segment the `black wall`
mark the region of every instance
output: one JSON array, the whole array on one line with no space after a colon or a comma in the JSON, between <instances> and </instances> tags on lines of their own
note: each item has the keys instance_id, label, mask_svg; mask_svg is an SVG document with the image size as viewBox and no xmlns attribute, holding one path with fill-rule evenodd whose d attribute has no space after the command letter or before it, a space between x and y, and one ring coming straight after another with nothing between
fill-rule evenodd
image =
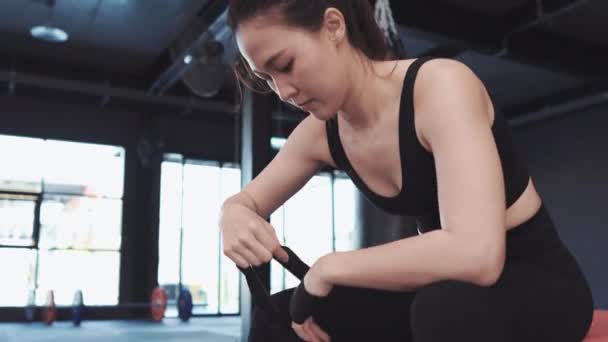
<instances>
[{"instance_id":1,"label":"black wall","mask_svg":"<svg viewBox=\"0 0 608 342\"><path fill-rule=\"evenodd\" d=\"M597 108L592 110L576 113L516 129L516 141L527 160L538 190L553 217L561 236L580 264L590 283L594 296L596 307L608 309L608 231L608 108Z\"/></svg>"}]
</instances>

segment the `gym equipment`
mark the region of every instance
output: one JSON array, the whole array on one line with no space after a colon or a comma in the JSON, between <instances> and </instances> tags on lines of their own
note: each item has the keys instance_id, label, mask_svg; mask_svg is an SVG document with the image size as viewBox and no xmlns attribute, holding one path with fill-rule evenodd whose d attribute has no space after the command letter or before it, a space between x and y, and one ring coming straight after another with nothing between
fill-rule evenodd
<instances>
[{"instance_id":1,"label":"gym equipment","mask_svg":"<svg viewBox=\"0 0 608 342\"><path fill-rule=\"evenodd\" d=\"M35 301L35 292L34 290L30 290L28 294L28 300L27 305L25 308L25 318L27 322L33 322L35 317L36 308Z\"/></svg>"},{"instance_id":2,"label":"gym equipment","mask_svg":"<svg viewBox=\"0 0 608 342\"><path fill-rule=\"evenodd\" d=\"M186 288L182 288L180 291L177 302L178 302L178 315L181 321L185 322L189 321L189 320L192 315L192 310L193 306L192 297L190 291Z\"/></svg>"},{"instance_id":3,"label":"gym equipment","mask_svg":"<svg viewBox=\"0 0 608 342\"><path fill-rule=\"evenodd\" d=\"M164 318L167 304L167 293L162 287L156 287L152 292L150 302L148 303L127 303L118 305L118 307L125 308L149 308L152 320L159 322ZM83 294L79 289L75 294L72 309L72 320L75 326L79 326L82 319L83 312L86 308L83 301Z\"/></svg>"},{"instance_id":4,"label":"gym equipment","mask_svg":"<svg viewBox=\"0 0 608 342\"><path fill-rule=\"evenodd\" d=\"M53 290L49 290L47 294L47 297L46 306L43 312L43 321L44 321L46 325L52 325L55 320L57 316L57 311L54 298L54 294Z\"/></svg>"},{"instance_id":5,"label":"gym equipment","mask_svg":"<svg viewBox=\"0 0 608 342\"><path fill-rule=\"evenodd\" d=\"M165 290L160 287L158 287L153 290L150 303L140 304L136 303L119 305L121 307L150 307L151 318L155 321L161 321L164 317L167 305L167 295ZM178 298L178 310L179 318L186 323L191 318L192 314L193 303L191 294L189 290L183 287L180 291ZM72 320L75 326L79 326L82 320L82 315L85 308L83 301L83 296L82 291L78 290L75 294L72 309Z\"/></svg>"},{"instance_id":6,"label":"gym equipment","mask_svg":"<svg viewBox=\"0 0 608 342\"><path fill-rule=\"evenodd\" d=\"M83 295L81 290L77 290L74 296L72 310L72 317L73 325L76 326L80 326L82 319L82 314L84 310L84 308Z\"/></svg>"},{"instance_id":7,"label":"gym equipment","mask_svg":"<svg viewBox=\"0 0 608 342\"><path fill-rule=\"evenodd\" d=\"M166 291L160 287L156 287L152 292L150 302L148 303L128 303L117 305L121 308L149 308L152 320L159 322L163 320L166 310L168 297ZM83 313L86 307L84 304L82 291L78 290L75 294L72 309L72 320L75 326L79 326L83 319Z\"/></svg>"},{"instance_id":8,"label":"gym equipment","mask_svg":"<svg viewBox=\"0 0 608 342\"><path fill-rule=\"evenodd\" d=\"M57 308L65 308L71 310L71 318L74 326L79 326L83 320L83 313L86 308L83 298L83 293L80 289L75 292L73 302L71 306L59 307L55 304L54 293L51 289L47 295L45 306L40 308L42 312L42 321L51 326L57 317ZM166 291L160 287L156 287L152 292L149 303L127 303L116 305L120 308L149 308L151 319L158 322L163 320L167 305L168 297ZM32 290L28 304L24 309L26 319L31 322L34 321L35 313L38 309L35 304L34 294ZM192 304L187 312L188 304L193 302L189 293L182 296L189 296L190 301L185 300L183 317L190 317Z\"/></svg>"},{"instance_id":9,"label":"gym equipment","mask_svg":"<svg viewBox=\"0 0 608 342\"><path fill-rule=\"evenodd\" d=\"M151 307L151 316L154 321L159 322L163 320L166 309L167 303L167 294L165 290L160 287L156 287L152 293L150 309Z\"/></svg>"},{"instance_id":10,"label":"gym equipment","mask_svg":"<svg viewBox=\"0 0 608 342\"><path fill-rule=\"evenodd\" d=\"M608 310L594 310L593 320L589 331L583 342L603 342L608 341Z\"/></svg>"}]
</instances>

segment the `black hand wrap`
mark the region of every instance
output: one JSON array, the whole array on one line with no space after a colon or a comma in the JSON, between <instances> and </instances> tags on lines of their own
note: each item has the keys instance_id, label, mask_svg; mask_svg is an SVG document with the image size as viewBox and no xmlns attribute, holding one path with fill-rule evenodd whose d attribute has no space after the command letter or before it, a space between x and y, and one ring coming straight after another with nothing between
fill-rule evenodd
<instances>
[{"instance_id":1,"label":"black hand wrap","mask_svg":"<svg viewBox=\"0 0 608 342\"><path fill-rule=\"evenodd\" d=\"M315 313L320 302L324 298L315 296L307 292L302 281L299 286L295 289L292 295L290 303L290 314L292 321L298 324L301 324L305 322L307 318L311 317Z\"/></svg>"},{"instance_id":2,"label":"black hand wrap","mask_svg":"<svg viewBox=\"0 0 608 342\"><path fill-rule=\"evenodd\" d=\"M269 289L265 286L257 272L256 268L250 266L243 268L236 266L244 275L253 297L261 308L268 313L272 315L280 314L280 310L271 299ZM294 322L300 324L315 313L318 303L324 298L313 296L305 290L303 282L294 292L291 298L290 305L290 313ZM289 258L287 262L283 262L277 259L277 261L295 276L302 281L310 267L299 258L292 250L285 246L281 246L287 253Z\"/></svg>"},{"instance_id":3,"label":"black hand wrap","mask_svg":"<svg viewBox=\"0 0 608 342\"><path fill-rule=\"evenodd\" d=\"M288 262L284 263L278 260L277 261L281 264L295 276L299 279L302 280L308 271L310 267L301 260L290 248L284 246L282 247L288 255Z\"/></svg>"}]
</instances>

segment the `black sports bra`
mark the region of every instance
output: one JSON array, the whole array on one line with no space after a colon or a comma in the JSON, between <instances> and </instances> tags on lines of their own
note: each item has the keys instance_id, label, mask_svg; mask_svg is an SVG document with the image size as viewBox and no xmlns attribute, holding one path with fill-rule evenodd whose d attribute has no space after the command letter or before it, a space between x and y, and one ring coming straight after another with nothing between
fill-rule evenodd
<instances>
[{"instance_id":1,"label":"black sports bra","mask_svg":"<svg viewBox=\"0 0 608 342\"><path fill-rule=\"evenodd\" d=\"M427 151L420 143L417 137L415 128L413 96L415 79L420 67L433 57L416 59L407 70L403 84L399 117L399 138L402 176L402 180L407 179L407 186L403 186L401 192L392 197L386 197L371 191L354 170L345 153L338 134L338 124L336 118L326 121L326 128L329 147L332 157L338 168L346 172L360 191L373 203L388 213L416 217L418 224L418 229L421 233L440 228L436 175L433 154ZM527 168L517 152L512 140L512 133L508 124L500 112L496 110L492 130L497 146L503 170L507 204L509 208L521 195L525 190L529 181L529 176Z\"/></svg>"}]
</instances>

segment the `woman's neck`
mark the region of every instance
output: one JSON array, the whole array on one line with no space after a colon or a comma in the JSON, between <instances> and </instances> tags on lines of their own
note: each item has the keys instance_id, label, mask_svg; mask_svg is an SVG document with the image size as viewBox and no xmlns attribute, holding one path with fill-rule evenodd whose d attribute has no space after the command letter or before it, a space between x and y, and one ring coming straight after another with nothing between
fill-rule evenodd
<instances>
[{"instance_id":1,"label":"woman's neck","mask_svg":"<svg viewBox=\"0 0 608 342\"><path fill-rule=\"evenodd\" d=\"M352 130L366 130L378 123L381 118L382 114L386 112L387 103L395 98L395 95L398 90L395 86L395 79L394 74L398 61L371 61L367 60L362 57L356 56L349 67L349 80L350 88L341 109L339 110L338 115L349 125Z\"/></svg>"}]
</instances>

